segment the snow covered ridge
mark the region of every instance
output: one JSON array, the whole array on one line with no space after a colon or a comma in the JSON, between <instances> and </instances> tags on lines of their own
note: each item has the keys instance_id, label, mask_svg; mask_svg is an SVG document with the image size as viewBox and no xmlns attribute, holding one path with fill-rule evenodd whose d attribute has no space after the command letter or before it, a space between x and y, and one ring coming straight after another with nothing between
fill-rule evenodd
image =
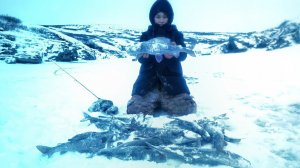
<instances>
[{"instance_id":1,"label":"snow covered ridge","mask_svg":"<svg viewBox=\"0 0 300 168\"><path fill-rule=\"evenodd\" d=\"M29 25L21 26L14 30L5 31L0 28L0 60L7 59L8 64L17 62L24 63L41 63L44 61L72 61L80 59L88 60L103 59L113 57L122 58L130 56L126 52L126 48L136 43L139 39L141 31L111 26L97 25L58 25L36 26ZM300 23L285 21L277 27L260 32L239 33L213 32L184 32L187 46L192 48L198 53L205 55L245 52L249 49L255 48L271 50L287 47L300 43Z\"/></svg>"},{"instance_id":2,"label":"snow covered ridge","mask_svg":"<svg viewBox=\"0 0 300 168\"><path fill-rule=\"evenodd\" d=\"M195 49L200 51L204 55L209 55L219 53L217 54L224 53L235 53L244 52L250 49L260 49L273 50L282 48L292 46L296 44L300 44L300 23L297 23L289 21L285 21L277 27L273 28L260 32L238 33L196 33L198 32L190 33L186 33L187 40L191 45L196 44Z\"/></svg>"}]
</instances>

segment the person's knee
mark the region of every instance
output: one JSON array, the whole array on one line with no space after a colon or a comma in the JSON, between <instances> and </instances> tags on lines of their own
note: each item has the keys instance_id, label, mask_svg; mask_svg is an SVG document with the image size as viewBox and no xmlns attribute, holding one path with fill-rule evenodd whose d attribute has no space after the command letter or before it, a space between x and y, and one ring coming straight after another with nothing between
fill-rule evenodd
<instances>
[{"instance_id":1,"label":"person's knee","mask_svg":"<svg viewBox=\"0 0 300 168\"><path fill-rule=\"evenodd\" d=\"M197 107L196 103L193 99L193 97L187 94L182 94L166 99L165 98L162 102L162 108L166 110L168 112L175 115L185 115L189 114L194 113L197 111Z\"/></svg>"},{"instance_id":2,"label":"person's knee","mask_svg":"<svg viewBox=\"0 0 300 168\"><path fill-rule=\"evenodd\" d=\"M154 103L146 101L140 96L134 96L128 101L127 108L127 114L141 114L139 113L148 114L153 114L155 107Z\"/></svg>"}]
</instances>

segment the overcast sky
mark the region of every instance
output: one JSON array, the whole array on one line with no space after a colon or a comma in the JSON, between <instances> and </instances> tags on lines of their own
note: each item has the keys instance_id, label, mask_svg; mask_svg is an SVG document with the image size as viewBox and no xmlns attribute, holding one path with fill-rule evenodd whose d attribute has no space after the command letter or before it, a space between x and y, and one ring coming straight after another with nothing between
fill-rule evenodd
<instances>
[{"instance_id":1,"label":"overcast sky","mask_svg":"<svg viewBox=\"0 0 300 168\"><path fill-rule=\"evenodd\" d=\"M241 32L258 31L277 26L285 20L300 21L300 0L169 0L173 7L175 15L174 22L180 30L201 31ZM128 27L129 28L135 27L141 29L146 29L150 23L148 17L149 11L151 6L155 0L0 0L0 14L6 14L17 17L27 24L36 24L40 25L45 24L114 24Z\"/></svg>"}]
</instances>

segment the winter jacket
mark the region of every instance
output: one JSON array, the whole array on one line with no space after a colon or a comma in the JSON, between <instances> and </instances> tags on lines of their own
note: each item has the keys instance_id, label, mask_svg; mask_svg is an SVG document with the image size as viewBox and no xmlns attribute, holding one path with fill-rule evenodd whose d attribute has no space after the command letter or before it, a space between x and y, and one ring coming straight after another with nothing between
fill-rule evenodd
<instances>
[{"instance_id":1,"label":"winter jacket","mask_svg":"<svg viewBox=\"0 0 300 168\"><path fill-rule=\"evenodd\" d=\"M153 55L150 55L149 58L144 58L142 57L138 60L141 64L139 75L133 86L132 95L138 95L143 96L154 89L158 89L165 92L170 95L174 95L174 96L179 94L184 93L190 94L190 92L183 76L181 61L184 61L188 55L185 53L180 53L180 56L178 58L174 57L170 59L163 58L163 59L159 64ZM157 25L150 25L147 31L142 33L141 38L140 36L140 41L146 41L156 37L165 37L170 38L172 42L174 42L178 45L185 47L183 35L182 33L178 31L175 25L167 25L160 27Z\"/></svg>"}]
</instances>

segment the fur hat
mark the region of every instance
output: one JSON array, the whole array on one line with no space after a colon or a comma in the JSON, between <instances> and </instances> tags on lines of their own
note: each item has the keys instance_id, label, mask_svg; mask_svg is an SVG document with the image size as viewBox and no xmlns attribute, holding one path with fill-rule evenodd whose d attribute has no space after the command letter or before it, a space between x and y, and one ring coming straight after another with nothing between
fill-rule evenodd
<instances>
[{"instance_id":1,"label":"fur hat","mask_svg":"<svg viewBox=\"0 0 300 168\"><path fill-rule=\"evenodd\" d=\"M153 25L155 24L154 19L155 15L160 12L162 12L166 14L168 18L168 24L171 24L173 22L174 14L171 4L167 1L169 0L156 0L156 1L152 6L150 10L149 17L151 24Z\"/></svg>"}]
</instances>

